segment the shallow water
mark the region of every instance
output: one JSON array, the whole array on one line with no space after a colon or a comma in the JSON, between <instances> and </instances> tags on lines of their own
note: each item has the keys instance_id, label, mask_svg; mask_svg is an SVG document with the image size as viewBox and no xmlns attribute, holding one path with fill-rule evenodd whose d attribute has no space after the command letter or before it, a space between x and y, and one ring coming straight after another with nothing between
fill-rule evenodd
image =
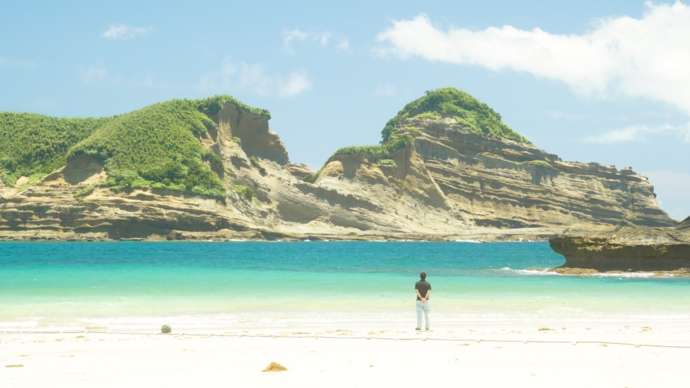
<instances>
[{"instance_id":1,"label":"shallow water","mask_svg":"<svg viewBox=\"0 0 690 388\"><path fill-rule=\"evenodd\" d=\"M560 314L570 316L607 313L656 314L687 314L690 310L690 278L577 277L552 274L544 270L563 264L563 258L551 251L547 243L372 242L5 242L0 244L0 320L50 318L208 314L269 311L278 312L391 312L408 310L414 301L413 285L420 271L427 271L433 287L433 307L436 312L457 313L489 313Z\"/></svg>"}]
</instances>

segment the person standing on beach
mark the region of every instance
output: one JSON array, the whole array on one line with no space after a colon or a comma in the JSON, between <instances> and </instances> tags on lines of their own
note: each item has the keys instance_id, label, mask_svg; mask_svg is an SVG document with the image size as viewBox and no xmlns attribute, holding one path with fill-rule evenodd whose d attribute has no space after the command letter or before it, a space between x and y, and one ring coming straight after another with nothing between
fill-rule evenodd
<instances>
[{"instance_id":1,"label":"person standing on beach","mask_svg":"<svg viewBox=\"0 0 690 388\"><path fill-rule=\"evenodd\" d=\"M421 330L422 326L422 318L424 318L425 327L426 331L430 330L429 314L430 310L430 304L429 300L431 295L431 284L425 280L427 276L426 272L420 272L420 280L415 283L416 299L416 307L417 323L416 330Z\"/></svg>"}]
</instances>

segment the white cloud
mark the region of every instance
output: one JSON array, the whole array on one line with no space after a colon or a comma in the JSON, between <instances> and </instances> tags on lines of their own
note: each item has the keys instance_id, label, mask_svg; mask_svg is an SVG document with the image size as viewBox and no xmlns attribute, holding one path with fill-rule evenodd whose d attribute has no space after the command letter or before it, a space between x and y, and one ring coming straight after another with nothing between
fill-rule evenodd
<instances>
[{"instance_id":1,"label":"white cloud","mask_svg":"<svg viewBox=\"0 0 690 388\"><path fill-rule=\"evenodd\" d=\"M322 47L326 47L330 44L331 34L328 32L322 32L324 33L317 34L317 38Z\"/></svg>"},{"instance_id":2,"label":"white cloud","mask_svg":"<svg viewBox=\"0 0 690 388\"><path fill-rule=\"evenodd\" d=\"M481 30L458 28L441 29L433 25L426 15L420 15L412 19L395 21L389 28L377 36L382 45L373 52L378 55L396 55L402 57L420 57L430 61L479 66L496 71L507 70L530 73L535 76L560 81L579 93L600 96L615 94L652 99L668 103L690 114L690 48L690 7L679 1L672 4L647 3L645 14L640 19L624 16L599 20L590 31L580 34L553 34L537 28L526 30L510 26L492 27Z\"/></svg>"},{"instance_id":3,"label":"white cloud","mask_svg":"<svg viewBox=\"0 0 690 388\"><path fill-rule=\"evenodd\" d=\"M337 45L336 46L337 49L343 51L348 51L350 48L350 44L349 39L345 38L341 38Z\"/></svg>"},{"instance_id":4,"label":"white cloud","mask_svg":"<svg viewBox=\"0 0 690 388\"><path fill-rule=\"evenodd\" d=\"M307 32L298 28L283 31L282 35L284 48L291 53L294 52L294 47L297 43L306 42L312 42L324 48L332 47L333 40L333 34L327 31L317 32ZM335 45L333 45L336 49L343 51L347 51L350 46L349 40L345 37L340 37Z\"/></svg>"},{"instance_id":5,"label":"white cloud","mask_svg":"<svg viewBox=\"0 0 690 388\"><path fill-rule=\"evenodd\" d=\"M299 29L288 30L283 32L283 43L286 47L291 46L293 42L300 42L306 40L310 35Z\"/></svg>"},{"instance_id":6,"label":"white cloud","mask_svg":"<svg viewBox=\"0 0 690 388\"><path fill-rule=\"evenodd\" d=\"M260 64L236 63L225 61L219 70L205 75L200 79L199 84L200 88L205 92L226 92L230 90L238 88L248 90L258 95L265 96L292 97L305 92L311 88L312 82L307 73L303 71L293 71L286 74L271 74L266 72Z\"/></svg>"},{"instance_id":7,"label":"white cloud","mask_svg":"<svg viewBox=\"0 0 690 388\"><path fill-rule=\"evenodd\" d=\"M690 201L688 201L688 193L690 193L690 173L686 172L670 171L650 171L642 173L650 178L650 182L654 185L655 191L658 195L659 201L662 208L668 212L670 216L678 220L682 220L690 215Z\"/></svg>"},{"instance_id":8,"label":"white cloud","mask_svg":"<svg viewBox=\"0 0 690 388\"><path fill-rule=\"evenodd\" d=\"M83 84L93 86L102 86L128 88L154 88L161 89L167 87L165 83L158 80L151 74L133 75L125 75L110 71L106 66L99 64L97 65L91 65L84 68L80 71L80 78Z\"/></svg>"},{"instance_id":9,"label":"white cloud","mask_svg":"<svg viewBox=\"0 0 690 388\"><path fill-rule=\"evenodd\" d=\"M384 97L392 97L397 95L398 94L398 90L396 86L391 84L384 84L382 85L378 85L374 90L374 94L375 96Z\"/></svg>"},{"instance_id":10,"label":"white cloud","mask_svg":"<svg viewBox=\"0 0 690 388\"><path fill-rule=\"evenodd\" d=\"M104 67L100 65L94 65L88 67L81 72L81 79L83 83L90 84L100 82L105 80L108 76L108 70Z\"/></svg>"},{"instance_id":11,"label":"white cloud","mask_svg":"<svg viewBox=\"0 0 690 388\"><path fill-rule=\"evenodd\" d=\"M141 27L131 26L123 24L117 24L115 25L110 25L105 31L102 35L103 38L110 40L129 40L137 38L145 35L153 29L150 27Z\"/></svg>"},{"instance_id":12,"label":"white cloud","mask_svg":"<svg viewBox=\"0 0 690 388\"><path fill-rule=\"evenodd\" d=\"M588 136L583 140L588 143L604 144L633 142L640 140L643 135L647 132L646 128L633 126L625 128L609 131L599 135Z\"/></svg>"},{"instance_id":13,"label":"white cloud","mask_svg":"<svg viewBox=\"0 0 690 388\"><path fill-rule=\"evenodd\" d=\"M683 125L672 125L668 124L654 127L640 125L634 126L630 126L619 129L609 131L602 134L587 137L583 140L588 143L604 144L636 142L644 140L650 136L667 135L676 135L686 142L690 142L690 123Z\"/></svg>"},{"instance_id":14,"label":"white cloud","mask_svg":"<svg viewBox=\"0 0 690 388\"><path fill-rule=\"evenodd\" d=\"M303 72L291 72L284 80L280 80L278 86L278 94L282 96L292 96L300 94L312 87L311 86L311 81L307 75Z\"/></svg>"}]
</instances>

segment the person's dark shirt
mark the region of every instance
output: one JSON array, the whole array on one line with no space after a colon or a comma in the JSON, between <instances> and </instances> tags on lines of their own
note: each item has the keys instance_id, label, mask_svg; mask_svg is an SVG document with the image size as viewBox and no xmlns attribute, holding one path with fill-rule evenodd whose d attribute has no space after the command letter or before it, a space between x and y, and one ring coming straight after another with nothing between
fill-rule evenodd
<instances>
[{"instance_id":1,"label":"person's dark shirt","mask_svg":"<svg viewBox=\"0 0 690 388\"><path fill-rule=\"evenodd\" d=\"M418 290L420 295L425 298L427 297L427 292L431 289L431 285L425 280L420 280L415 283L415 290ZM421 300L418 295L416 299L416 300L420 301Z\"/></svg>"}]
</instances>

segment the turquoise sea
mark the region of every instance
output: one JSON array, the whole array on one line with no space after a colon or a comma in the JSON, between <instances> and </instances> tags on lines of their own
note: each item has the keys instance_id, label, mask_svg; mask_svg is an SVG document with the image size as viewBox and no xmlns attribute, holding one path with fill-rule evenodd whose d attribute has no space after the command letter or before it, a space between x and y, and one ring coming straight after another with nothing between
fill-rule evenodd
<instances>
[{"instance_id":1,"label":"turquoise sea","mask_svg":"<svg viewBox=\"0 0 690 388\"><path fill-rule=\"evenodd\" d=\"M420 271L426 271L433 286L433 303L436 312L494 314L510 313L579 315L609 313L662 314L687 314L690 310L690 278L602 277L579 277L550 274L545 270L563 264L563 258L551 251L547 243L376 242L10 242L1 242L0 247L0 321L39 318L181 315L257 312L391 312L409 310L414 302L413 285Z\"/></svg>"}]
</instances>

